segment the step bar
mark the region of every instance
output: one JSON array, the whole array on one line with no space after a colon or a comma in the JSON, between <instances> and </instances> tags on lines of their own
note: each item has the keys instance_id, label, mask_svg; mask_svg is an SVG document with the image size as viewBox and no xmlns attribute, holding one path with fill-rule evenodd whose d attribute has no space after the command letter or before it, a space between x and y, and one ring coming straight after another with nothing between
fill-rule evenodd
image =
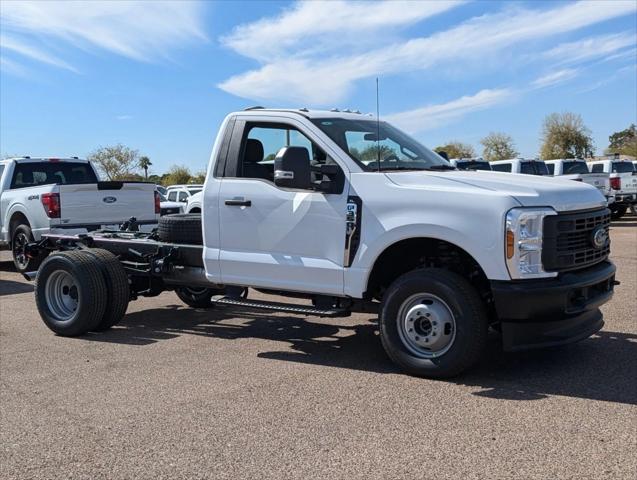
<instances>
[{"instance_id":1,"label":"step bar","mask_svg":"<svg viewBox=\"0 0 637 480\"><path fill-rule=\"evenodd\" d=\"M212 298L212 303L224 305L237 306L256 309L266 310L324 317L347 317L351 315L351 310L337 308L329 309L321 309L310 306L298 305L275 302L251 300L235 297L226 297Z\"/></svg>"}]
</instances>

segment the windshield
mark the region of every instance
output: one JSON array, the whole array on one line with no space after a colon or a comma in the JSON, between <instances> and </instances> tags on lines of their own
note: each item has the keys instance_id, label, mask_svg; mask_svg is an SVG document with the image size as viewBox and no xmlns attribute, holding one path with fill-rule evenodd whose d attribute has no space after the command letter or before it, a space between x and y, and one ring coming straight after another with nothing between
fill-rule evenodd
<instances>
[{"instance_id":1,"label":"windshield","mask_svg":"<svg viewBox=\"0 0 637 480\"><path fill-rule=\"evenodd\" d=\"M188 191L190 194L191 195L193 195L200 192L202 190L200 189L195 189L189 188Z\"/></svg>"},{"instance_id":2,"label":"windshield","mask_svg":"<svg viewBox=\"0 0 637 480\"><path fill-rule=\"evenodd\" d=\"M612 165L612 173L631 173L634 171L632 163L628 162L613 162Z\"/></svg>"},{"instance_id":3,"label":"windshield","mask_svg":"<svg viewBox=\"0 0 637 480\"><path fill-rule=\"evenodd\" d=\"M550 174L546 165L543 161L530 161L526 162L520 162L520 174L543 175L550 175Z\"/></svg>"},{"instance_id":4,"label":"windshield","mask_svg":"<svg viewBox=\"0 0 637 480\"><path fill-rule=\"evenodd\" d=\"M78 184L97 183L97 178L94 171L88 163L84 162L74 162L45 161L41 162L17 162L12 181L11 188L21 188L51 184L58 184L62 185L71 184Z\"/></svg>"},{"instance_id":5,"label":"windshield","mask_svg":"<svg viewBox=\"0 0 637 480\"><path fill-rule=\"evenodd\" d=\"M585 162L577 161L565 161L563 164L563 174L586 174L590 173Z\"/></svg>"},{"instance_id":6,"label":"windshield","mask_svg":"<svg viewBox=\"0 0 637 480\"><path fill-rule=\"evenodd\" d=\"M492 170L489 162L485 161L467 161L465 162L457 162L456 167L460 170Z\"/></svg>"},{"instance_id":7,"label":"windshield","mask_svg":"<svg viewBox=\"0 0 637 480\"><path fill-rule=\"evenodd\" d=\"M378 123L373 120L354 120L339 118L321 118L311 120L317 126L367 171L386 170L418 170L441 169L453 169L447 161L398 129L385 122Z\"/></svg>"}]
</instances>

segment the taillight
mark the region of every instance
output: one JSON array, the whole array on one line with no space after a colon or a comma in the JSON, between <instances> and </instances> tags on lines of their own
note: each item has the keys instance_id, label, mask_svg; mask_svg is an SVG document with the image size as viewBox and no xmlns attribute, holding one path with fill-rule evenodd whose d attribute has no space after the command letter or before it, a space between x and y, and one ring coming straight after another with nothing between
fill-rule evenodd
<instances>
[{"instance_id":1,"label":"taillight","mask_svg":"<svg viewBox=\"0 0 637 480\"><path fill-rule=\"evenodd\" d=\"M41 195L41 202L44 208L46 215L50 218L60 218L61 214L61 209L59 193L45 193Z\"/></svg>"},{"instance_id":2,"label":"taillight","mask_svg":"<svg viewBox=\"0 0 637 480\"><path fill-rule=\"evenodd\" d=\"M610 185L612 189L616 190L620 190L621 188L621 178L619 177L612 177L614 178L610 178Z\"/></svg>"},{"instance_id":3,"label":"taillight","mask_svg":"<svg viewBox=\"0 0 637 480\"><path fill-rule=\"evenodd\" d=\"M154 200L155 210L155 214L160 214L161 210L161 204L160 206L161 200L159 193L156 190L154 193Z\"/></svg>"}]
</instances>

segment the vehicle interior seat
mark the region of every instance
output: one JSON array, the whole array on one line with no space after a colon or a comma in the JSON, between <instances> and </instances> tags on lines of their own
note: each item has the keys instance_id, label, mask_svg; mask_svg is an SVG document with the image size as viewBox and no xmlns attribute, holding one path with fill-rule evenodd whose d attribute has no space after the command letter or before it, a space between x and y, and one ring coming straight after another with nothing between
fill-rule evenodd
<instances>
[{"instance_id":1,"label":"vehicle interior seat","mask_svg":"<svg viewBox=\"0 0 637 480\"><path fill-rule=\"evenodd\" d=\"M248 178L260 178L273 181L273 166L264 165L258 162L263 161L264 155L264 150L263 145L258 139L247 139L243 161L242 170L243 168L243 177Z\"/></svg>"}]
</instances>

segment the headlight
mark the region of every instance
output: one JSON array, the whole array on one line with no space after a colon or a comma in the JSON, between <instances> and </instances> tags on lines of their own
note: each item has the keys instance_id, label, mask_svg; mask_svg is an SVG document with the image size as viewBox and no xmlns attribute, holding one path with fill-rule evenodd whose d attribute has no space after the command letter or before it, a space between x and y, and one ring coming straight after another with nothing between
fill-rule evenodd
<instances>
[{"instance_id":1,"label":"headlight","mask_svg":"<svg viewBox=\"0 0 637 480\"><path fill-rule=\"evenodd\" d=\"M554 277L558 273L544 271L542 264L543 230L544 218L549 215L556 215L555 210L548 208L514 208L508 212L506 219L505 248L505 254L508 270L512 279L521 279L547 277Z\"/></svg>"}]
</instances>

